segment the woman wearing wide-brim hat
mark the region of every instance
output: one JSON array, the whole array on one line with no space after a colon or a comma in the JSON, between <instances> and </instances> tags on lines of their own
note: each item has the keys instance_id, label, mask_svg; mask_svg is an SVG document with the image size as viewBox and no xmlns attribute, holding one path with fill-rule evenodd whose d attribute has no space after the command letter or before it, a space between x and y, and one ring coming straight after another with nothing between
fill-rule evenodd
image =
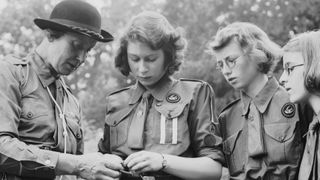
<instances>
[{"instance_id":1,"label":"woman wearing wide-brim hat","mask_svg":"<svg viewBox=\"0 0 320 180\"><path fill-rule=\"evenodd\" d=\"M27 179L53 179L57 178L64 179L76 179L76 176L65 176L69 175L76 175L86 179L111 179L119 177L118 169L122 169L121 159L111 155L104 155L97 153L82 155L83 151L83 134L80 126L81 112L78 102L64 82L62 76L71 74L85 61L88 51L94 47L97 41L102 42L112 41L113 37L106 31L101 29L101 18L96 8L83 1L65 0L56 5L51 14L49 19L42 19L38 18L34 20L35 24L43 30L45 36L41 43L26 57L22 58L11 56L7 56L4 61L0 62L0 167L0 179L16 179L20 180Z\"/></svg>"}]
</instances>

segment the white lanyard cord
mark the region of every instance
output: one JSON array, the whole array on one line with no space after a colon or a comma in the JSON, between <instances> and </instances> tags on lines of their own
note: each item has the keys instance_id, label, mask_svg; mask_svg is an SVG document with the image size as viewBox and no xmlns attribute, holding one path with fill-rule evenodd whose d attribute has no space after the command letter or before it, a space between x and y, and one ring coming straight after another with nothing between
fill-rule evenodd
<instances>
[{"instance_id":1,"label":"white lanyard cord","mask_svg":"<svg viewBox=\"0 0 320 180\"><path fill-rule=\"evenodd\" d=\"M65 113L65 106L63 106L63 112L61 108L53 96L48 86L47 88L46 88L48 92L50 97L54 103L57 108L59 112L59 116L62 120L63 131L64 143L64 149L63 153L66 154L67 148L66 149L67 143L67 137L68 135L66 127L66 121L64 111ZM62 174L59 179L60 180L62 180L63 176Z\"/></svg>"},{"instance_id":2,"label":"white lanyard cord","mask_svg":"<svg viewBox=\"0 0 320 180\"><path fill-rule=\"evenodd\" d=\"M53 96L48 86L47 89L47 90L51 99L52 99L59 112L59 116L62 120L63 131L64 143L64 153L66 154L67 147L66 149L67 143L67 137L68 135L66 125L66 121L64 111L65 113L65 106L63 106L64 110L63 108L63 112L61 108Z\"/></svg>"}]
</instances>

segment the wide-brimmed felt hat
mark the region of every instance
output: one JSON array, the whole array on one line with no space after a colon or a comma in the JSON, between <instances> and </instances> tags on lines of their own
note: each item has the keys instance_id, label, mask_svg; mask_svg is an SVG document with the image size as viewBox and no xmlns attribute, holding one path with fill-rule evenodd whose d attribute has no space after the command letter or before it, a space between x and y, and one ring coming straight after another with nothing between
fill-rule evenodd
<instances>
[{"instance_id":1,"label":"wide-brimmed felt hat","mask_svg":"<svg viewBox=\"0 0 320 180\"><path fill-rule=\"evenodd\" d=\"M53 10L49 18L50 19L46 19L38 18L34 19L34 23L41 29L50 29L60 31L64 31L62 32L69 31L79 33L101 42L108 42L114 39L112 35L106 31L101 29L101 18L100 14L97 9L88 3L78 0L64 0L56 5Z\"/></svg>"}]
</instances>

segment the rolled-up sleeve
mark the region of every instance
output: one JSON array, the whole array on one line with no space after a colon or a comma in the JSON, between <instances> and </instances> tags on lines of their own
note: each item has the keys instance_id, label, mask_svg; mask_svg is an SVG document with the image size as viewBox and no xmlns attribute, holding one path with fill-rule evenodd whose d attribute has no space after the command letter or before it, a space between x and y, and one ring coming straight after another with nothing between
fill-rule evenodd
<instances>
[{"instance_id":1,"label":"rolled-up sleeve","mask_svg":"<svg viewBox=\"0 0 320 180\"><path fill-rule=\"evenodd\" d=\"M5 61L0 61L0 133L0 172L4 172L8 174L26 177L53 178L55 177L55 168L59 157L59 153L45 150L42 150L35 146L29 145L19 140L19 135L18 130L20 113L21 115L20 101L22 97L20 89L23 85L23 74L21 73L22 67L12 65Z\"/></svg>"},{"instance_id":2,"label":"rolled-up sleeve","mask_svg":"<svg viewBox=\"0 0 320 180\"><path fill-rule=\"evenodd\" d=\"M220 130L215 113L214 102L214 93L210 85L206 83L202 83L199 87L198 93L195 93L191 107L191 115L189 118L191 136L193 149L194 149L197 156L201 157L205 156L219 162L223 165L225 164L224 156L222 150L222 139L220 134Z\"/></svg>"}]
</instances>

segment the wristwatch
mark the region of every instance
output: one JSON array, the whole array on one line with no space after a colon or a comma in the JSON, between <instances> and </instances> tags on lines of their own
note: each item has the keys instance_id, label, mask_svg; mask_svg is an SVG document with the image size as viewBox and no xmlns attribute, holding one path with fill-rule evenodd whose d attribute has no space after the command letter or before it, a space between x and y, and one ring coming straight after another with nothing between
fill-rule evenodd
<instances>
[{"instance_id":1,"label":"wristwatch","mask_svg":"<svg viewBox=\"0 0 320 180\"><path fill-rule=\"evenodd\" d=\"M162 153L159 154L162 156L163 160L162 161L162 168L159 170L162 170L166 168L167 166L167 161Z\"/></svg>"}]
</instances>

